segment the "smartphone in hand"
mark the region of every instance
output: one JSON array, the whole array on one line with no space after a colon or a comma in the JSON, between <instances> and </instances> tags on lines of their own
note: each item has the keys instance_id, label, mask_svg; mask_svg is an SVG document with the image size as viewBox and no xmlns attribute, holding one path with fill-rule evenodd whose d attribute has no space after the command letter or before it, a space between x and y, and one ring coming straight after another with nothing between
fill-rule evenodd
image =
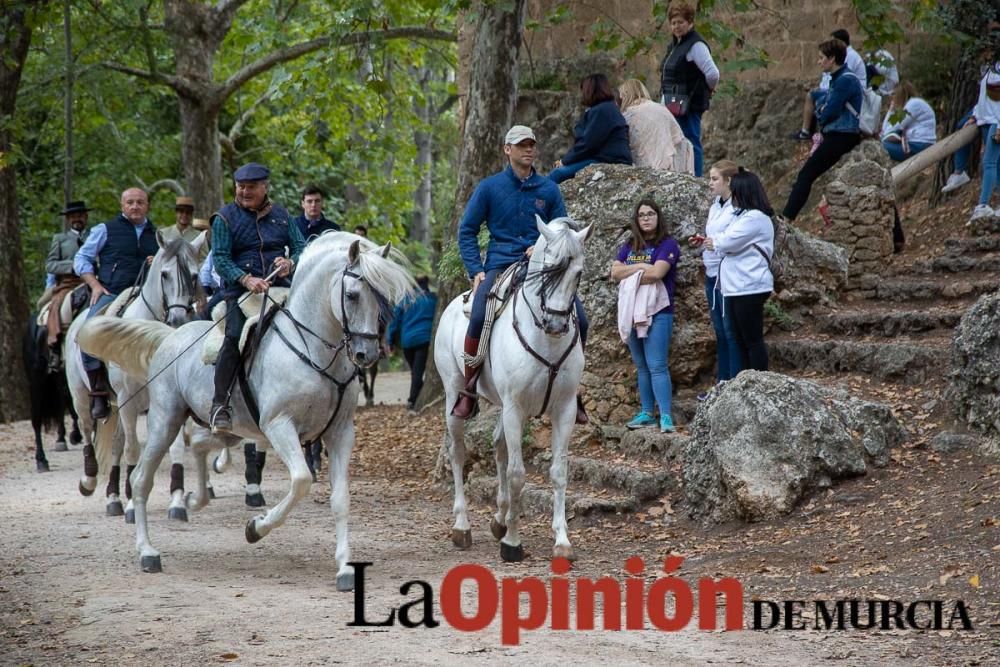
<instances>
[{"instance_id":1,"label":"smartphone in hand","mask_svg":"<svg viewBox=\"0 0 1000 667\"><path fill-rule=\"evenodd\" d=\"M706 239L706 237L699 234L695 234L688 238L688 243L692 246L696 247L702 245Z\"/></svg>"}]
</instances>

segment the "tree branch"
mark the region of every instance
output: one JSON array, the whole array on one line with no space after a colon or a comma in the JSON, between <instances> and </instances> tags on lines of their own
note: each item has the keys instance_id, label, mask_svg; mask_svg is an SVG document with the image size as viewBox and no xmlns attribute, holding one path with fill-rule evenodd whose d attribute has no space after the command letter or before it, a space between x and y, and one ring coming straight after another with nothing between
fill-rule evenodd
<instances>
[{"instance_id":1,"label":"tree branch","mask_svg":"<svg viewBox=\"0 0 1000 667\"><path fill-rule=\"evenodd\" d=\"M144 182L138 175L133 175L136 181L149 195L160 189L166 189L171 190L179 196L184 196L185 192L179 181L172 179L160 179L147 186Z\"/></svg>"},{"instance_id":2,"label":"tree branch","mask_svg":"<svg viewBox=\"0 0 1000 667\"><path fill-rule=\"evenodd\" d=\"M234 144L241 134L244 127L254 112L260 105L269 100L270 94L266 91L246 109L237 120L230 129L227 137L230 142Z\"/></svg>"},{"instance_id":3,"label":"tree branch","mask_svg":"<svg viewBox=\"0 0 1000 667\"><path fill-rule=\"evenodd\" d=\"M165 75L159 72L151 72L119 63L115 62L102 62L102 67L144 79L156 84L162 85L179 90L177 77Z\"/></svg>"},{"instance_id":4,"label":"tree branch","mask_svg":"<svg viewBox=\"0 0 1000 667\"><path fill-rule=\"evenodd\" d=\"M356 45L377 39L425 39L455 42L458 37L452 32L419 26L407 26L396 28L359 32L338 36L329 36L307 41L274 51L235 72L216 92L216 102L220 105L239 88L254 77L265 72L282 63L290 61L335 43L338 46Z\"/></svg>"}]
</instances>

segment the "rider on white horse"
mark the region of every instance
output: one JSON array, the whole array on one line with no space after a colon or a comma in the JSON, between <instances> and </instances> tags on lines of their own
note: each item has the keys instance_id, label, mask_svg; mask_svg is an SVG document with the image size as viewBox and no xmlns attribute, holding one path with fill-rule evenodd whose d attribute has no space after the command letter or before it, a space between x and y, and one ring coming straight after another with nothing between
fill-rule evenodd
<instances>
[{"instance_id":1,"label":"rider on white horse","mask_svg":"<svg viewBox=\"0 0 1000 667\"><path fill-rule=\"evenodd\" d=\"M306 243L297 225L291 224L288 212L282 206L272 203L268 198L270 172L268 168L257 163L248 163L235 171L235 202L225 206L212 216L213 259L215 268L223 282L224 297L227 305L225 337L215 368L215 390L211 415L211 425L214 433L228 433L233 429L229 397L240 361L239 341L246 318L238 304L239 298L246 292L263 293L272 285L287 287L291 284L288 278ZM264 279L276 269L278 276L269 281ZM284 256L287 249L291 257Z\"/></svg>"},{"instance_id":2,"label":"rider on white horse","mask_svg":"<svg viewBox=\"0 0 1000 667\"><path fill-rule=\"evenodd\" d=\"M487 310L487 296L497 277L513 264L530 253L539 235L535 218L537 214L546 222L567 215L559 187L553 181L537 173L533 167L535 156L536 138L531 128L515 124L506 135L503 149L510 163L504 171L484 179L476 188L467 206L458 231L458 243L462 260L473 284L473 305L464 347L466 357L465 386L452 410L454 416L467 420L474 414L478 397L476 390L480 367L471 367L467 361L476 356ZM582 304L577 297L575 304L581 342L585 345L588 323ZM491 235L484 264L481 258L477 238L484 220ZM576 423L585 424L588 419L578 395Z\"/></svg>"},{"instance_id":3,"label":"rider on white horse","mask_svg":"<svg viewBox=\"0 0 1000 667\"><path fill-rule=\"evenodd\" d=\"M136 284L144 266L149 264L159 249L155 227L147 218L149 203L147 192L138 188L129 188L121 194L121 212L115 219L95 226L74 258L74 271L91 289L89 319L116 298L120 292ZM89 380L91 401L90 409L92 418L96 420L106 419L110 415L109 394L110 388L106 366L98 359L84 353L81 358Z\"/></svg>"}]
</instances>

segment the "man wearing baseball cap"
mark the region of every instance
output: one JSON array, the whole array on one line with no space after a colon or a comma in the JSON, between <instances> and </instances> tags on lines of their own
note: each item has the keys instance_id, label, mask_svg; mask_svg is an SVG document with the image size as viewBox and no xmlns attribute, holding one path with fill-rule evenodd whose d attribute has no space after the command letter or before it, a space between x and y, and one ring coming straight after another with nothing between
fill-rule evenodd
<instances>
[{"instance_id":1,"label":"man wearing baseball cap","mask_svg":"<svg viewBox=\"0 0 1000 667\"><path fill-rule=\"evenodd\" d=\"M289 287L289 277L305 244L298 227L290 222L289 215L285 208L270 201L268 197L270 171L259 163L247 163L235 171L235 200L212 215L213 263L222 281L222 293L227 305L225 336L216 365L215 376L215 390L211 415L212 431L218 433L229 433L233 427L229 398L240 359L238 343L246 318L238 304L239 297L246 292L264 293L271 285ZM279 270L275 279L265 280L275 269ZM290 257L283 255L287 247Z\"/></svg>"},{"instance_id":2,"label":"man wearing baseball cap","mask_svg":"<svg viewBox=\"0 0 1000 667\"><path fill-rule=\"evenodd\" d=\"M477 186L468 203L458 231L458 243L461 257L472 283L473 305L464 347L467 360L476 356L486 314L486 298L497 277L512 264L530 252L539 235L535 218L536 214L547 222L567 215L559 187L548 178L537 173L533 167L537 142L533 130L527 126L515 125L506 134L503 149L509 163L506 169L485 179ZM475 412L477 398L476 389L480 368L469 366L467 361L465 368L465 388L452 410L452 415L468 420ZM488 228L490 236L485 263L481 260L477 237L484 221ZM585 342L588 324L582 305L577 297L576 306L581 342ZM577 423L587 423L587 417L578 396Z\"/></svg>"}]
</instances>

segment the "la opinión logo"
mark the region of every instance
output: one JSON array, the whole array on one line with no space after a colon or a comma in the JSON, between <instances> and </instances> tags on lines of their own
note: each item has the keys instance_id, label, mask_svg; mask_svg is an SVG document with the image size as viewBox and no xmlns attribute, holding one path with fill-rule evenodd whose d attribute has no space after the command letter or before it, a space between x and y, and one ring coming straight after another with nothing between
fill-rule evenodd
<instances>
[{"instance_id":1,"label":"la opini\u00f3n logo","mask_svg":"<svg viewBox=\"0 0 1000 667\"><path fill-rule=\"evenodd\" d=\"M682 631L693 621L696 607L698 630L716 631L720 600L726 631L744 630L744 593L742 584L735 578L700 578L697 583L697 607L693 588L684 580L673 575L683 563L683 557L668 556L663 563L664 576L647 585L643 558L627 558L623 567L630 576L623 581L609 577L568 579L571 565L567 559L553 558L550 567L553 576L546 582L536 577L503 577L499 581L489 569L479 564L461 564L448 571L442 580L438 600L444 622L455 629L467 632L483 631L500 615L500 638L503 645L520 645L521 633L546 627L552 630L594 630L599 616L602 629L610 631L655 629L666 632ZM953 602L948 623L944 624L945 601L924 600L907 603L889 600L782 601L753 600L753 630L806 630L804 611L810 604L815 608L814 630L916 629L952 629L957 621L965 631L973 629L963 600ZM391 609L381 620L369 620L365 591L365 571L372 562L350 562L355 569L354 618L347 626L377 628L399 625L406 628L437 628L441 623L434 615L434 589L424 580L410 580L398 589L409 601ZM462 604L462 585L469 582L476 586L476 604L467 611ZM522 599L526 600L526 613L522 613Z\"/></svg>"}]
</instances>

